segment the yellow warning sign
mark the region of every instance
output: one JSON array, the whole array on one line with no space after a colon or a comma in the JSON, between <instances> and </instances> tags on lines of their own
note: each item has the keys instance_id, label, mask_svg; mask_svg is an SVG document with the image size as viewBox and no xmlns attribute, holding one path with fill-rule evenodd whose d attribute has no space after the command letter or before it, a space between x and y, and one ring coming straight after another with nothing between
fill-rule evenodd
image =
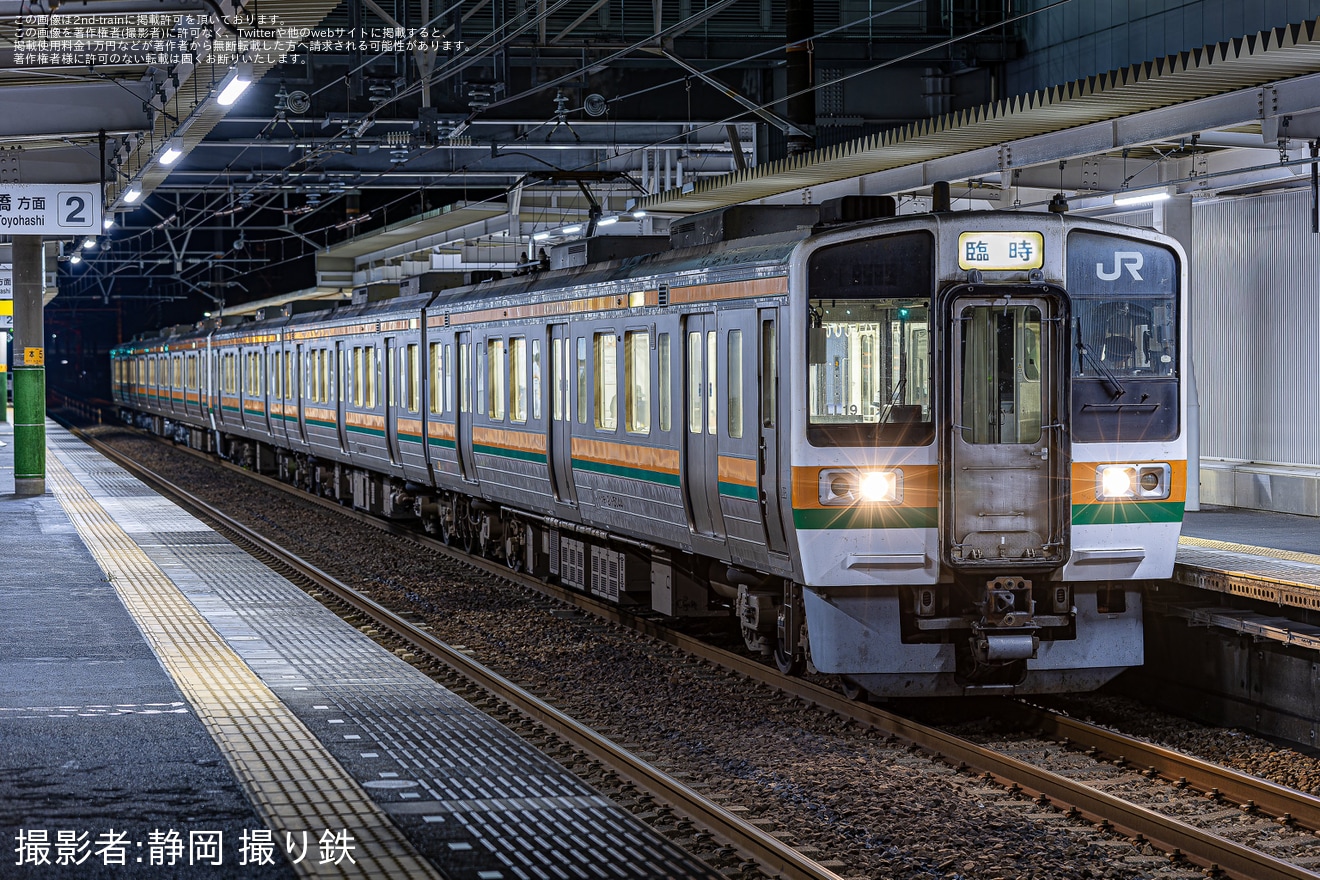
<instances>
[{"instance_id":1,"label":"yellow warning sign","mask_svg":"<svg viewBox=\"0 0 1320 880\"><path fill-rule=\"evenodd\" d=\"M39 347L24 347L23 362L25 366L44 366L44 349Z\"/></svg>"}]
</instances>

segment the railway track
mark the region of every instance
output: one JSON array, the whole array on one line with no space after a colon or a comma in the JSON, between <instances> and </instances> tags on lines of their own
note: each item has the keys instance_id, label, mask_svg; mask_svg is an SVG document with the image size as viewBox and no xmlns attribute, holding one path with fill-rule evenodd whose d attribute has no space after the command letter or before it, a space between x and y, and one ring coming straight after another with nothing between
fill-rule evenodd
<instances>
[{"instance_id":1,"label":"railway track","mask_svg":"<svg viewBox=\"0 0 1320 880\"><path fill-rule=\"evenodd\" d=\"M959 769L974 773L1063 813L1121 833L1221 875L1248 878L1293 878L1318 876L1307 867L1215 834L1025 759L875 707L853 701L805 680L784 678L772 667L603 605L583 595L562 590L483 559L473 559L426 537L313 497L274 480L242 471L245 476L261 480L306 501L313 501L452 556L499 577L545 593L612 622L629 626L705 661L780 690L792 697L898 738ZM1018 704L1012 709L1019 724L1026 716L1048 741L1071 743L1070 753L1108 761L1126 770L1128 778L1163 779L1177 789L1201 792L1212 810L1227 805L1246 814L1271 813L1281 828L1320 831L1320 801L1307 795L1049 711ZM786 871L780 876L834 876L830 873L794 875L775 862L778 856L751 856L767 869ZM619 772L649 791L645 773ZM667 795L657 795L700 821L699 814L679 805ZM1303 852L1314 834L1298 834ZM543 711L551 719L558 711L549 707ZM458 663L471 662L457 651Z\"/></svg>"}]
</instances>

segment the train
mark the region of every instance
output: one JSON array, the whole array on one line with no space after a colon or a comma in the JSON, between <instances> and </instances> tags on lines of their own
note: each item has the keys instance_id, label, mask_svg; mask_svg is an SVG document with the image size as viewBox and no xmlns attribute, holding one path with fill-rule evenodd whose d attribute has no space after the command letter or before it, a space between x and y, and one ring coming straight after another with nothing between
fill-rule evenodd
<instances>
[{"instance_id":1,"label":"train","mask_svg":"<svg viewBox=\"0 0 1320 880\"><path fill-rule=\"evenodd\" d=\"M329 307L294 303L251 320L231 317L161 330L112 351L113 398L127 422L373 514L416 522L444 540L626 608L673 618L729 617L750 648L787 672L835 675L848 695L883 698L1091 691L1143 660L1142 594L1172 571L1186 494L1187 389L1186 256L1176 241L1152 230L1061 213L945 210L898 215L891 200L849 196L814 206L737 206L672 222L669 237L593 237L561 247L508 278L440 272L408 280L396 296Z\"/></svg>"}]
</instances>

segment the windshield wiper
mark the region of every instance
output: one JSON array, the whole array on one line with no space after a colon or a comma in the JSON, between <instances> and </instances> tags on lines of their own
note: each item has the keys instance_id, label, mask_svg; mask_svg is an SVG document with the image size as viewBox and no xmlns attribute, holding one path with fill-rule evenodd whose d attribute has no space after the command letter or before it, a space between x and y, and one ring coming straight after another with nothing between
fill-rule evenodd
<instances>
[{"instance_id":1,"label":"windshield wiper","mask_svg":"<svg viewBox=\"0 0 1320 880\"><path fill-rule=\"evenodd\" d=\"M1088 359L1103 376L1112 391L1111 397L1117 399L1125 394L1125 388L1111 371L1105 365L1102 360L1096 357L1088 346L1079 340L1075 345L1084 358Z\"/></svg>"}]
</instances>

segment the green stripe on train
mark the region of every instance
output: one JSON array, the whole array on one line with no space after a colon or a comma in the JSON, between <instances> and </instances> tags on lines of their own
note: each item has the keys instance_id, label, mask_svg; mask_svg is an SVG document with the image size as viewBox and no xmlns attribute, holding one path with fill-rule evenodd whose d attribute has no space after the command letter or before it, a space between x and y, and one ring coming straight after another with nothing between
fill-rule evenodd
<instances>
[{"instance_id":1,"label":"green stripe on train","mask_svg":"<svg viewBox=\"0 0 1320 880\"><path fill-rule=\"evenodd\" d=\"M1130 502L1111 502L1088 504L1076 504L1072 506L1072 524L1077 525L1138 524L1181 522L1184 517L1184 503L1179 501L1134 501Z\"/></svg>"},{"instance_id":2,"label":"green stripe on train","mask_svg":"<svg viewBox=\"0 0 1320 880\"><path fill-rule=\"evenodd\" d=\"M371 436L383 438L385 434L383 430L379 429L362 426L348 425L346 430L351 433L365 434Z\"/></svg>"},{"instance_id":3,"label":"green stripe on train","mask_svg":"<svg viewBox=\"0 0 1320 880\"><path fill-rule=\"evenodd\" d=\"M542 464L546 464L547 460L545 453L516 450L502 447L479 444L473 444L473 452Z\"/></svg>"},{"instance_id":4,"label":"green stripe on train","mask_svg":"<svg viewBox=\"0 0 1320 880\"><path fill-rule=\"evenodd\" d=\"M452 439L433 437L429 437L428 442L429 446L445 449L456 449L456 441Z\"/></svg>"},{"instance_id":5,"label":"green stripe on train","mask_svg":"<svg viewBox=\"0 0 1320 880\"><path fill-rule=\"evenodd\" d=\"M799 530L919 528L936 528L938 523L938 508L859 506L855 507L812 509L793 509L794 526Z\"/></svg>"},{"instance_id":6,"label":"green stripe on train","mask_svg":"<svg viewBox=\"0 0 1320 880\"><path fill-rule=\"evenodd\" d=\"M753 501L759 501L759 492L756 486L752 486L721 481L718 483L719 489L719 494L729 497Z\"/></svg>"},{"instance_id":7,"label":"green stripe on train","mask_svg":"<svg viewBox=\"0 0 1320 880\"><path fill-rule=\"evenodd\" d=\"M652 471L647 469L613 465L585 459L574 458L571 463L574 469L592 473L650 482L662 485L676 487L680 485L678 475L664 472Z\"/></svg>"}]
</instances>

